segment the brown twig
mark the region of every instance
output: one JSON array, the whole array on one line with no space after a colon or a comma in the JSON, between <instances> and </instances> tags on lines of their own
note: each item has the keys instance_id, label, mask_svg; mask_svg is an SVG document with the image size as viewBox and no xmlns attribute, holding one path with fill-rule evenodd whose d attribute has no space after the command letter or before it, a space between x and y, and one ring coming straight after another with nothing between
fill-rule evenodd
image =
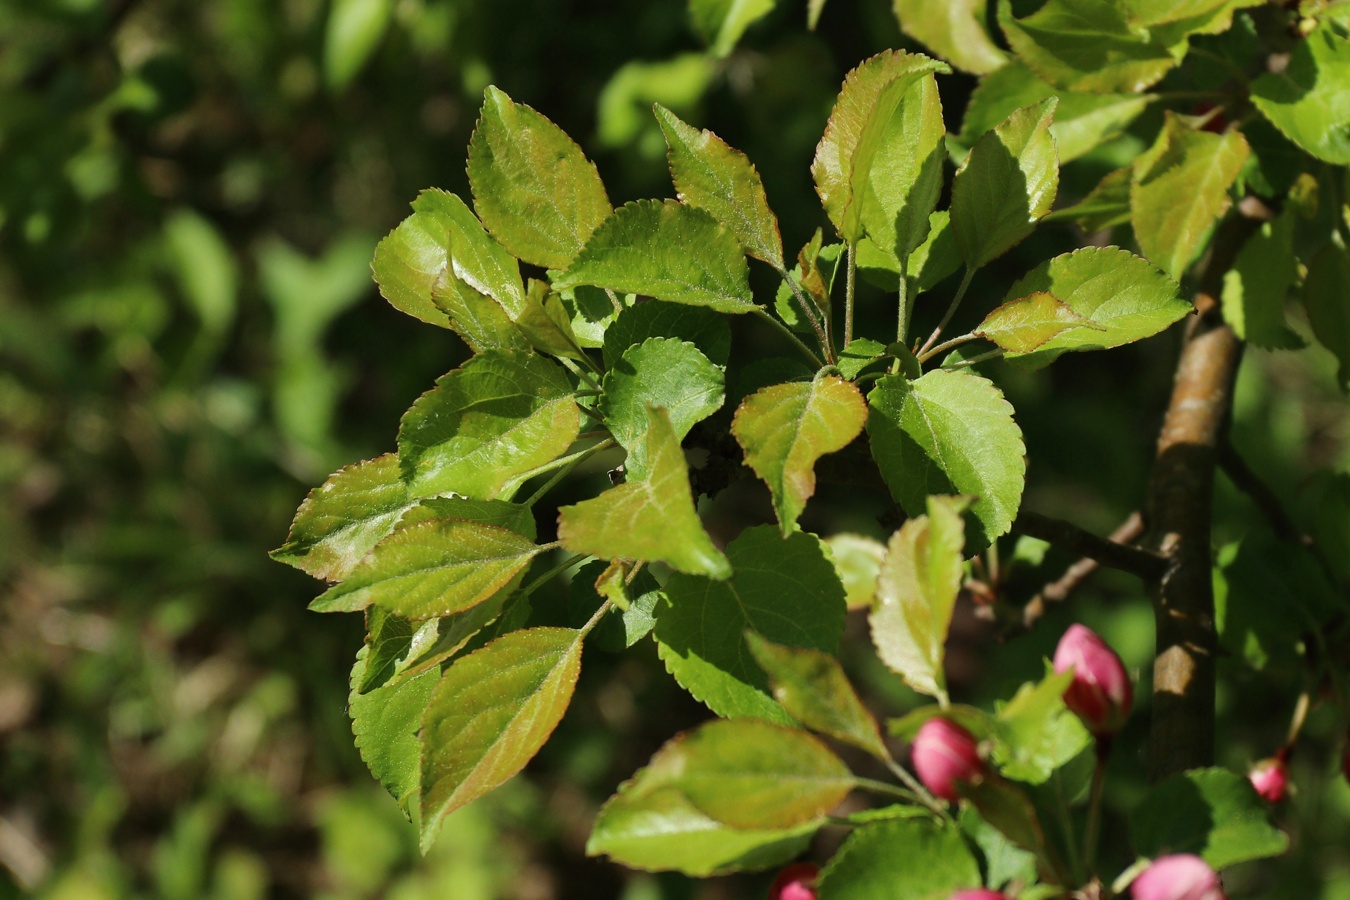
<instances>
[{"instance_id":1,"label":"brown twig","mask_svg":"<svg viewBox=\"0 0 1350 900\"><path fill-rule=\"evenodd\" d=\"M1131 546L1125 542L1099 536L1071 523L1029 512L1022 511L1013 526L1014 530L1046 541L1053 545L1093 560L1097 564L1117 569L1154 582L1163 576L1168 564L1164 557L1152 551Z\"/></svg>"},{"instance_id":2,"label":"brown twig","mask_svg":"<svg viewBox=\"0 0 1350 900\"><path fill-rule=\"evenodd\" d=\"M1058 579L1045 585L1023 608L1021 621L1024 628L1030 628L1046 611L1049 604L1063 602L1089 579L1102 565L1098 560L1088 556L1084 556L1066 569ZM1144 517L1137 510L1106 538L1113 544L1131 545L1145 533Z\"/></svg>"}]
</instances>

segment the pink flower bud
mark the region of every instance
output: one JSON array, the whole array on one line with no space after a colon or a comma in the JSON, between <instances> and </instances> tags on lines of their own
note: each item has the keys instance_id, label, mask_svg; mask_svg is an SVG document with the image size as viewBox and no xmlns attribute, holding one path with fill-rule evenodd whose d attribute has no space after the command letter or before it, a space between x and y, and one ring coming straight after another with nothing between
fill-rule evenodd
<instances>
[{"instance_id":1,"label":"pink flower bud","mask_svg":"<svg viewBox=\"0 0 1350 900\"><path fill-rule=\"evenodd\" d=\"M911 750L912 762L922 783L936 796L952 802L958 798L957 783L975 781L984 774L984 764L979 755L977 741L967 730L944 718L934 717L925 722L916 734Z\"/></svg>"},{"instance_id":2,"label":"pink flower bud","mask_svg":"<svg viewBox=\"0 0 1350 900\"><path fill-rule=\"evenodd\" d=\"M1283 800L1287 793L1289 778L1287 764L1281 755L1259 761L1251 770L1248 777L1256 792L1269 803L1277 803Z\"/></svg>"},{"instance_id":3,"label":"pink flower bud","mask_svg":"<svg viewBox=\"0 0 1350 900\"><path fill-rule=\"evenodd\" d=\"M771 886L769 893L769 900L816 900L817 894L814 886L820 869L812 863L796 863L788 866L781 870Z\"/></svg>"},{"instance_id":4,"label":"pink flower bud","mask_svg":"<svg viewBox=\"0 0 1350 900\"><path fill-rule=\"evenodd\" d=\"M1132 686L1123 664L1118 655L1090 629L1079 623L1069 627L1058 644L1053 661L1054 670L1060 673L1072 669L1075 677L1063 697L1066 706L1080 718L1089 731L1098 736L1111 736L1119 731L1128 715L1132 704Z\"/></svg>"},{"instance_id":5,"label":"pink flower bud","mask_svg":"<svg viewBox=\"0 0 1350 900\"><path fill-rule=\"evenodd\" d=\"M1179 854L1157 858L1131 885L1131 896L1136 900L1225 900L1218 875L1200 857L1189 854Z\"/></svg>"},{"instance_id":6,"label":"pink flower bud","mask_svg":"<svg viewBox=\"0 0 1350 900\"><path fill-rule=\"evenodd\" d=\"M987 889L970 889L968 890L962 890L952 894L949 900L1009 900L1006 894Z\"/></svg>"}]
</instances>

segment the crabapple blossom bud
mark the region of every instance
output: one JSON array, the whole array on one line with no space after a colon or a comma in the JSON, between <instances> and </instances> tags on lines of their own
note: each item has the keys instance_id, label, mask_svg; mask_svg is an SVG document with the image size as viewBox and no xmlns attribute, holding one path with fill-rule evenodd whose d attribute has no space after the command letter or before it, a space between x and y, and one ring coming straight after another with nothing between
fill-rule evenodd
<instances>
[{"instance_id":1,"label":"crabapple blossom bud","mask_svg":"<svg viewBox=\"0 0 1350 900\"><path fill-rule=\"evenodd\" d=\"M978 752L978 744L974 736L964 728L944 718L936 717L925 722L916 734L911 751L913 764L922 783L936 796L952 802L958 798L957 783L975 781L984 774L984 764Z\"/></svg>"},{"instance_id":2,"label":"crabapple blossom bud","mask_svg":"<svg viewBox=\"0 0 1350 900\"><path fill-rule=\"evenodd\" d=\"M1132 704L1132 686L1122 661L1112 648L1090 629L1078 623L1069 627L1058 644L1053 661L1054 670L1061 673L1073 669L1073 680L1064 695L1065 705L1079 717L1090 732L1099 737L1113 735L1119 731L1128 715Z\"/></svg>"},{"instance_id":3,"label":"crabapple blossom bud","mask_svg":"<svg viewBox=\"0 0 1350 900\"><path fill-rule=\"evenodd\" d=\"M1136 900L1225 900L1218 874L1202 859L1192 854L1177 854L1157 858L1131 885L1131 896Z\"/></svg>"},{"instance_id":4,"label":"crabapple blossom bud","mask_svg":"<svg viewBox=\"0 0 1350 900\"><path fill-rule=\"evenodd\" d=\"M816 900L817 894L814 886L820 869L812 863L796 863L788 866L781 870L775 879L769 891L769 900Z\"/></svg>"},{"instance_id":5,"label":"crabapple blossom bud","mask_svg":"<svg viewBox=\"0 0 1350 900\"><path fill-rule=\"evenodd\" d=\"M1289 778L1287 764L1282 754L1259 761L1253 767L1248 776L1251 783L1260 797L1270 803L1277 803L1283 800L1287 793Z\"/></svg>"},{"instance_id":6,"label":"crabapple blossom bud","mask_svg":"<svg viewBox=\"0 0 1350 900\"><path fill-rule=\"evenodd\" d=\"M962 890L952 894L949 900L1010 900L1005 894L995 891L987 889L971 889L967 890Z\"/></svg>"}]
</instances>

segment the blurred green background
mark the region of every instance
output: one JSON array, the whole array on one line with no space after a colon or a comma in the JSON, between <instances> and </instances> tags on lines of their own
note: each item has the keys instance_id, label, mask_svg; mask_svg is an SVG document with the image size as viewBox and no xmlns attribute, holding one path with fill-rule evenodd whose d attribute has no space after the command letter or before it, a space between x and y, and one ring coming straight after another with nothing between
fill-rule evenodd
<instances>
[{"instance_id":1,"label":"blurred green background","mask_svg":"<svg viewBox=\"0 0 1350 900\"><path fill-rule=\"evenodd\" d=\"M834 0L816 33L806 32L804 4L783 2L725 59L708 55L679 0L6 0L0 17L0 897L320 898L713 898L762 896L768 878L750 875L698 885L677 877L633 874L583 856L596 806L665 739L706 714L677 690L651 652L589 659L577 701L554 740L522 779L448 820L439 846L419 862L412 830L358 760L345 714L347 673L362 637L359 619L305 612L319 585L269 559L305 492L339 466L392 449L400 412L467 353L454 337L401 316L379 299L368 272L372 250L428 185L467 194L463 155L484 87L491 82L560 123L597 162L614 202L670 194L662 140L648 109L657 100L747 152L763 174L790 248L823 223L807 168L843 73L868 54L904 43L885 0ZM1101 359L1066 359L1053 374L1005 376L1032 452L1029 506L1107 532L1139 502L1175 348L1163 338ZM1237 440L1302 516L1317 516L1313 468L1350 469L1344 399L1335 392L1328 357L1250 354L1240 396ZM1254 895L1347 900L1350 889L1350 787L1331 778L1337 719L1316 708L1288 819L1296 850L1288 861L1234 874ZM1071 612L1107 632L1135 668L1150 660L1152 620L1134 582L1104 577L1027 639L999 646L987 627L967 616L954 637L952 680L965 699L987 703L1036 674ZM1242 769L1281 740L1296 678L1262 683L1240 672L1224 698L1223 763ZM882 533L873 511L825 489L813 523ZM917 703L858 651L849 659L883 713L897 714ZM1221 482L1219 537L1264 541L1247 502ZM727 529L770 516L762 495L739 488L713 506ZM989 276L1006 279L1075 240L1063 229L1039 236ZM1127 806L1143 788L1141 763L1124 760L1114 801ZM951 131L973 82L956 75L943 84ZM1016 585L1027 594L1067 561L1053 555Z\"/></svg>"}]
</instances>

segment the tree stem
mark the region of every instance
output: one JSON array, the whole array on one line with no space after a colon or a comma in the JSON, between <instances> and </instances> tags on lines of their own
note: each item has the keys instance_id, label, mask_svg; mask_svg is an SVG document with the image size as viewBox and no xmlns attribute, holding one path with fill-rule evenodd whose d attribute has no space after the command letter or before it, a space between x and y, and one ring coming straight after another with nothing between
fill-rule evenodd
<instances>
[{"instance_id":1,"label":"tree stem","mask_svg":"<svg viewBox=\"0 0 1350 900\"><path fill-rule=\"evenodd\" d=\"M846 348L851 341L853 335L856 262L855 243L850 242L846 248L846 286L845 309L845 325L843 339L843 343Z\"/></svg>"}]
</instances>

